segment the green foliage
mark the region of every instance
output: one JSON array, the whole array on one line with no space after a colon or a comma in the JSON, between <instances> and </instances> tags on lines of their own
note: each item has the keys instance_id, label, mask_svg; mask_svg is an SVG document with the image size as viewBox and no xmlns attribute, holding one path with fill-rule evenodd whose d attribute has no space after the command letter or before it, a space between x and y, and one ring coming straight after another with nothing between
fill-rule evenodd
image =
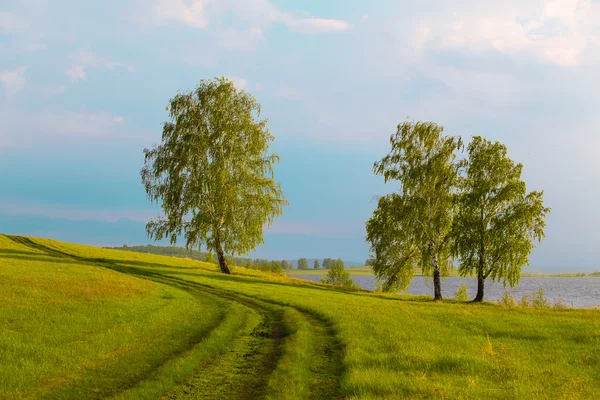
<instances>
[{"instance_id":1,"label":"green foliage","mask_svg":"<svg viewBox=\"0 0 600 400\"><path fill-rule=\"evenodd\" d=\"M455 299L459 301L467 301L468 299L468 285L463 280L457 291L455 294Z\"/></svg>"},{"instance_id":2,"label":"green foliage","mask_svg":"<svg viewBox=\"0 0 600 400\"><path fill-rule=\"evenodd\" d=\"M333 260L331 267L328 272L326 276L323 280L325 283L337 286L341 286L347 288L354 288L357 286L351 278L349 273L344 267L343 262L339 259L334 261Z\"/></svg>"},{"instance_id":3,"label":"green foliage","mask_svg":"<svg viewBox=\"0 0 600 400\"><path fill-rule=\"evenodd\" d=\"M549 301L545 296L545 294L543 288L539 288L538 290L534 292L531 299L532 306L538 308L546 308L550 307L550 303Z\"/></svg>"},{"instance_id":4,"label":"green foliage","mask_svg":"<svg viewBox=\"0 0 600 400\"><path fill-rule=\"evenodd\" d=\"M454 220L453 234L455 255L460 258L459 273L463 276L475 274L480 279L502 280L505 285L513 286L519 282L522 267L528 264L528 257L533 247L533 240L540 241L544 236L545 218L550 209L543 206L543 192L527 192L525 182L521 180L522 164L516 164L508 157L506 146L476 136L468 146L469 157L464 178L461 181L461 192L458 198L459 210ZM478 298L483 299L483 293L478 293Z\"/></svg>"},{"instance_id":5,"label":"green foliage","mask_svg":"<svg viewBox=\"0 0 600 400\"><path fill-rule=\"evenodd\" d=\"M365 262L364 266L373 266L375 263L375 258L373 257L369 257Z\"/></svg>"},{"instance_id":6,"label":"green foliage","mask_svg":"<svg viewBox=\"0 0 600 400\"><path fill-rule=\"evenodd\" d=\"M322 267L325 269L330 269L332 265L333 260L330 258L325 258L323 261Z\"/></svg>"},{"instance_id":7,"label":"green foliage","mask_svg":"<svg viewBox=\"0 0 600 400\"><path fill-rule=\"evenodd\" d=\"M501 297L498 303L506 307L513 308L518 306L517 302L512 295L508 292L504 292Z\"/></svg>"},{"instance_id":8,"label":"green foliage","mask_svg":"<svg viewBox=\"0 0 600 400\"><path fill-rule=\"evenodd\" d=\"M532 304L532 297L529 295L525 295L527 294L523 295L519 303L519 306L525 308L530 307Z\"/></svg>"},{"instance_id":9,"label":"green foliage","mask_svg":"<svg viewBox=\"0 0 600 400\"><path fill-rule=\"evenodd\" d=\"M209 252L206 257L205 261L209 263L213 263L215 262L213 254Z\"/></svg>"},{"instance_id":10,"label":"green foliage","mask_svg":"<svg viewBox=\"0 0 600 400\"><path fill-rule=\"evenodd\" d=\"M270 268L270 272L274 273L275 274L283 274L284 272L284 270L280 261L272 261L271 264Z\"/></svg>"},{"instance_id":11,"label":"green foliage","mask_svg":"<svg viewBox=\"0 0 600 400\"><path fill-rule=\"evenodd\" d=\"M286 260L282 260L281 262L281 266L284 271L291 271L293 267L293 265L291 263Z\"/></svg>"},{"instance_id":12,"label":"green foliage","mask_svg":"<svg viewBox=\"0 0 600 400\"><path fill-rule=\"evenodd\" d=\"M316 269L320 269L320 265L318 260L314 260L313 269L318 270Z\"/></svg>"},{"instance_id":13,"label":"green foliage","mask_svg":"<svg viewBox=\"0 0 600 400\"><path fill-rule=\"evenodd\" d=\"M263 242L263 227L272 223L275 217L282 214L282 208L286 203L279 183L275 182L273 166L280 158L274 153L269 155L268 150L273 138L266 126L267 121L260 119L260 106L250 94L236 89L230 80L222 79L203 80L196 89L188 93L181 93L172 98L168 107L169 121L164 123L161 145L144 150L145 160L141 175L149 199L161 206L164 216L149 222L147 228L148 235L157 240L169 238L173 245L182 234L188 248L194 248L204 244L217 252L223 273L228 271L223 259L224 254L234 255L247 253Z\"/></svg>"},{"instance_id":14,"label":"green foliage","mask_svg":"<svg viewBox=\"0 0 600 400\"><path fill-rule=\"evenodd\" d=\"M298 269L302 270L306 270L309 268L307 259L305 258L300 258L298 261Z\"/></svg>"},{"instance_id":15,"label":"green foliage","mask_svg":"<svg viewBox=\"0 0 600 400\"><path fill-rule=\"evenodd\" d=\"M374 291L375 293L379 293L383 292L383 288L382 281L380 278L376 278L376 285Z\"/></svg>"},{"instance_id":16,"label":"green foliage","mask_svg":"<svg viewBox=\"0 0 600 400\"><path fill-rule=\"evenodd\" d=\"M568 307L562 298L561 299L560 297L556 299L553 305L553 308L558 309L564 309L568 308Z\"/></svg>"},{"instance_id":17,"label":"green foliage","mask_svg":"<svg viewBox=\"0 0 600 400\"><path fill-rule=\"evenodd\" d=\"M445 274L451 267L451 248L449 244L454 208L454 193L458 179L457 170L460 164L455 161L455 151L462 146L460 139L443 135L443 128L432 122L420 122L406 121L398 126L397 133L390 138L391 149L390 153L374 165L373 172L378 175L383 175L385 182L396 181L400 184L400 192L381 197L376 210L367 224L367 239L375 256L373 270L377 276L385 279L384 287L388 290L404 289L409 285L416 268L420 267L423 273L434 276L434 296L436 300L441 299L440 274Z\"/></svg>"}]
</instances>

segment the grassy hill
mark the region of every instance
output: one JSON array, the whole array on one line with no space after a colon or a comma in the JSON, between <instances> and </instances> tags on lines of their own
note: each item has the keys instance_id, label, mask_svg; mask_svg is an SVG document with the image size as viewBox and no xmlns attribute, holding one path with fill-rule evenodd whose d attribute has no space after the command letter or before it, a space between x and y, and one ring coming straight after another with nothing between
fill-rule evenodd
<instances>
[{"instance_id":1,"label":"grassy hill","mask_svg":"<svg viewBox=\"0 0 600 400\"><path fill-rule=\"evenodd\" d=\"M508 309L495 304L434 303L428 298L343 291L298 280L267 275L237 267L232 276L220 275L214 265L191 260L75 245L40 239L0 235L0 398L121 399L185 398L268 399L311 399L530 398L600 398L600 310Z\"/></svg>"}]
</instances>

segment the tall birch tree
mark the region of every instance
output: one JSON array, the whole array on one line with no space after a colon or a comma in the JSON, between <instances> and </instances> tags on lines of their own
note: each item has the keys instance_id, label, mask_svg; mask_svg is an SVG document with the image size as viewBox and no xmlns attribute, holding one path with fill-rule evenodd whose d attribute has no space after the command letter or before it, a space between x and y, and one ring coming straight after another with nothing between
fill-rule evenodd
<instances>
[{"instance_id":1,"label":"tall birch tree","mask_svg":"<svg viewBox=\"0 0 600 400\"><path fill-rule=\"evenodd\" d=\"M432 122L414 122L409 120L397 126L397 132L390 137L391 152L374 165L373 172L384 177L385 182L393 181L399 184L399 192L382 197L372 217L367 224L367 238L375 255L374 270L378 277L386 280L386 285L405 287L412 277L416 267L420 267L423 273L433 276L435 301L442 300L441 277L452 265L452 256L450 244L450 237L460 163L456 161L456 150L462 146L461 139L443 135L443 128Z\"/></svg>"},{"instance_id":2,"label":"tall birch tree","mask_svg":"<svg viewBox=\"0 0 600 400\"><path fill-rule=\"evenodd\" d=\"M203 80L193 91L177 94L168 105L169 120L163 124L162 144L144 150L145 162L140 174L149 199L160 205L163 215L147 224L147 235L157 240L168 238L173 245L182 234L187 248L205 246L216 253L221 272L230 274L225 255L245 254L263 242L263 227L272 223L275 217L281 215L283 206L287 204L279 183L274 179L274 164L280 160L276 153L269 153L269 146L274 138L267 128L267 120L260 118L260 106L253 96L234 87L233 82L225 78Z\"/></svg>"},{"instance_id":3,"label":"tall birch tree","mask_svg":"<svg viewBox=\"0 0 600 400\"><path fill-rule=\"evenodd\" d=\"M519 282L521 270L529 261L529 255L533 249L535 241L540 241L544 238L545 218L550 211L543 203L543 192L534 191L527 193L526 184L521 180L522 164L516 164L508 157L506 145L496 142L492 142L476 135L468 146L468 162L465 175L461 183L461 192L458 203L458 212L454 220L454 250L460 261L459 272L462 276L476 275L478 283L477 294L473 301L480 302L484 299L484 285L487 278L513 286Z\"/></svg>"}]
</instances>

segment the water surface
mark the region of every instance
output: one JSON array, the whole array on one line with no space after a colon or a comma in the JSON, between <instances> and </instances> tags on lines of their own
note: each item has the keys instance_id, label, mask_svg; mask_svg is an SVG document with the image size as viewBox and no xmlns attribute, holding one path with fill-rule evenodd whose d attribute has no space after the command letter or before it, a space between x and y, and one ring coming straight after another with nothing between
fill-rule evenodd
<instances>
[{"instance_id":1,"label":"water surface","mask_svg":"<svg viewBox=\"0 0 600 400\"><path fill-rule=\"evenodd\" d=\"M560 299L564 304L570 307L583 308L595 307L600 305L600 278L580 278L522 277L519 285L513 288L504 288L502 284L486 280L484 295L486 301L498 301L504 292L508 292L518 301L525 295L530 295L542 288L546 297L553 303ZM471 298L475 296L477 289L477 282L475 278L446 277L442 282L442 295L446 298L454 298L456 292L463 281L468 284L468 293ZM428 295L433 296L433 283L431 279L416 275L405 293L416 295ZM376 279L372 276L352 276L352 279L364 289L374 290L376 286ZM290 275L290 276L319 282L323 276L310 275L298 276Z\"/></svg>"}]
</instances>

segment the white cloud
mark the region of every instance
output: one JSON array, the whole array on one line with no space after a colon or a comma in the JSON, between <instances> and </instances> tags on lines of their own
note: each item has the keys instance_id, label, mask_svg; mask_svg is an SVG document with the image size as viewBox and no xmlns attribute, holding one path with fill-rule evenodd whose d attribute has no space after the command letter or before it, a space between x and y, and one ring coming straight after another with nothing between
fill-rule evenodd
<instances>
[{"instance_id":1,"label":"white cloud","mask_svg":"<svg viewBox=\"0 0 600 400\"><path fill-rule=\"evenodd\" d=\"M68 77L74 82L78 81L79 80L87 80L87 75L85 71L85 67L82 65L72 65L72 66L68 68L65 72Z\"/></svg>"},{"instance_id":2,"label":"white cloud","mask_svg":"<svg viewBox=\"0 0 600 400\"><path fill-rule=\"evenodd\" d=\"M240 90L243 90L247 88L249 83L247 79L233 76L228 78L232 81L233 81L235 87Z\"/></svg>"},{"instance_id":3,"label":"white cloud","mask_svg":"<svg viewBox=\"0 0 600 400\"><path fill-rule=\"evenodd\" d=\"M29 23L19 17L13 13L0 11L0 31L4 34L11 34L23 32L29 30Z\"/></svg>"},{"instance_id":4,"label":"white cloud","mask_svg":"<svg viewBox=\"0 0 600 400\"><path fill-rule=\"evenodd\" d=\"M37 26L30 21L21 17L13 12L0 11L0 35L5 35L10 39L0 44L0 54L4 53L8 54L13 53L31 53L46 48L45 44L42 42L43 34L32 27Z\"/></svg>"},{"instance_id":5,"label":"white cloud","mask_svg":"<svg viewBox=\"0 0 600 400\"><path fill-rule=\"evenodd\" d=\"M206 28L208 24L208 17L206 14L206 5L211 1L207 0L198 0L191 2L191 4L183 0L160 0L154 10L156 16L168 20L174 20L188 26L196 28Z\"/></svg>"},{"instance_id":6,"label":"white cloud","mask_svg":"<svg viewBox=\"0 0 600 400\"><path fill-rule=\"evenodd\" d=\"M26 83L25 79L24 74L28 67L24 66L17 68L13 70L7 71L0 73L0 82L3 86L7 93L12 94L20 92L24 87Z\"/></svg>"},{"instance_id":7,"label":"white cloud","mask_svg":"<svg viewBox=\"0 0 600 400\"><path fill-rule=\"evenodd\" d=\"M86 69L91 68L105 68L113 71L116 67L122 67L126 68L128 72L132 72L135 67L122 64L102 57L94 53L88 49L78 49L70 56L71 64L65 69L65 74L74 82L81 80L87 80L87 73Z\"/></svg>"},{"instance_id":8,"label":"white cloud","mask_svg":"<svg viewBox=\"0 0 600 400\"><path fill-rule=\"evenodd\" d=\"M589 48L598 44L598 36L600 32L600 4L587 0L534 0L526 2L514 0L494 4L485 2L485 6L476 7L469 3L462 7L453 3L454 13L445 13L440 16L427 18L417 26L413 34L412 44L416 48L433 47L463 49L473 51L493 50L512 55L533 57L544 62L561 66L573 66L582 63Z\"/></svg>"},{"instance_id":9,"label":"white cloud","mask_svg":"<svg viewBox=\"0 0 600 400\"><path fill-rule=\"evenodd\" d=\"M159 0L154 9L154 15L159 20L176 21L192 28L206 29L211 19L215 19L218 23L223 21L222 15L232 14L245 23L250 25L250 32L261 31L274 23L281 23L296 31L307 34L337 32L349 29L351 25L345 20L310 17L298 17L290 13L279 10L267 0L196 0L192 1L178 0ZM221 27L221 31L226 33L230 30Z\"/></svg>"},{"instance_id":10,"label":"white cloud","mask_svg":"<svg viewBox=\"0 0 600 400\"><path fill-rule=\"evenodd\" d=\"M347 30L351 28L351 25L347 21L335 19L313 18L308 18L296 19L292 18L286 23L290 28L301 32L307 34L325 33L332 32L337 32Z\"/></svg>"}]
</instances>

